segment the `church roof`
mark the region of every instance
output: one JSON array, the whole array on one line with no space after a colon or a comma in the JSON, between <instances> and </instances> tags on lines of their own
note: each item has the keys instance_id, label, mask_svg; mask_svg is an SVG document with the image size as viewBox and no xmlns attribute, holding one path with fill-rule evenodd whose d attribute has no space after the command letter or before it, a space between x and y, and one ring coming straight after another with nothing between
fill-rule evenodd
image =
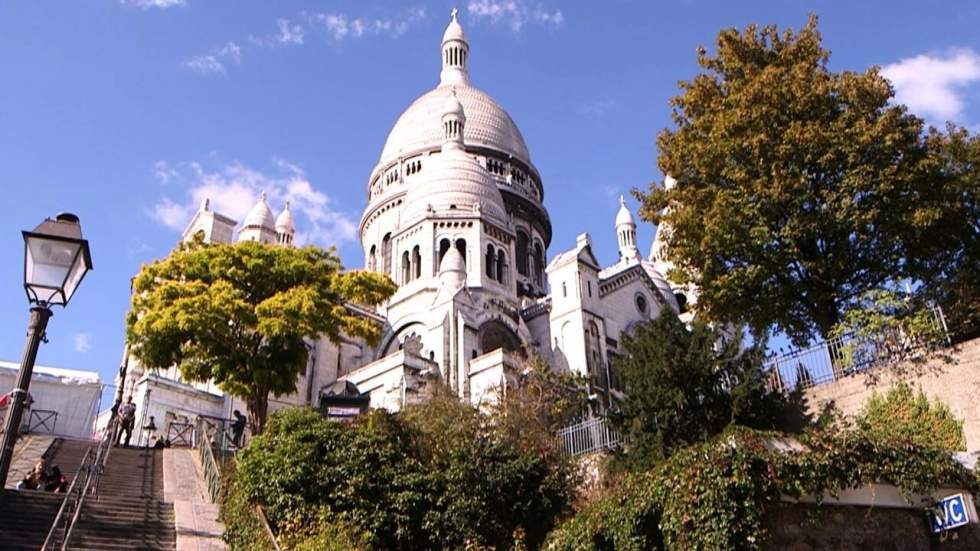
<instances>
[{"instance_id":1,"label":"church roof","mask_svg":"<svg viewBox=\"0 0 980 551\"><path fill-rule=\"evenodd\" d=\"M379 165L386 165L401 156L407 156L420 152L438 149L442 142L441 119L444 106L454 91L468 116L463 140L467 146L486 147L515 156L529 166L530 156L522 134L507 112L490 96L469 83L465 57L457 66L447 67L445 58L443 76L438 86L416 99L400 116L389 133L380 157ZM465 35L454 13L442 39L445 48L447 41L457 40L466 43Z\"/></svg>"},{"instance_id":2,"label":"church roof","mask_svg":"<svg viewBox=\"0 0 980 551\"><path fill-rule=\"evenodd\" d=\"M620 206L615 219L615 226L627 224L635 226L635 222L630 211L626 206L624 197L621 194L620 199Z\"/></svg>"},{"instance_id":3,"label":"church roof","mask_svg":"<svg viewBox=\"0 0 980 551\"><path fill-rule=\"evenodd\" d=\"M275 223L272 212L268 204L266 195L263 191L259 200L247 214L243 222L243 227L258 227L267 228L271 230L275 230Z\"/></svg>"},{"instance_id":4,"label":"church roof","mask_svg":"<svg viewBox=\"0 0 980 551\"><path fill-rule=\"evenodd\" d=\"M276 219L275 226L276 231L282 233L290 233L295 231L295 226L293 217L291 213L289 201L287 201L284 209Z\"/></svg>"}]
</instances>

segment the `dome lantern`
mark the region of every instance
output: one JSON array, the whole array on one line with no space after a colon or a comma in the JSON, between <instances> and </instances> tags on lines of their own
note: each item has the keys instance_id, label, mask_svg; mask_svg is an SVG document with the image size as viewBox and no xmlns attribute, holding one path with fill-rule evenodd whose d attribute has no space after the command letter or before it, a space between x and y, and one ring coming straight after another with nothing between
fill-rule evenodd
<instances>
[{"instance_id":1,"label":"dome lantern","mask_svg":"<svg viewBox=\"0 0 980 551\"><path fill-rule=\"evenodd\" d=\"M455 88L453 88L453 93L447 101L443 110L441 119L443 128L443 151L451 148L462 149L464 144L463 137L466 119L465 113L462 105L457 98Z\"/></svg>"},{"instance_id":2,"label":"dome lantern","mask_svg":"<svg viewBox=\"0 0 980 551\"><path fill-rule=\"evenodd\" d=\"M454 7L451 13L451 20L445 31L441 45L442 61L442 70L440 76L440 85L450 85L458 83L464 83L468 82L467 62L469 51L469 46L462 28L457 19L458 9Z\"/></svg>"},{"instance_id":3,"label":"dome lantern","mask_svg":"<svg viewBox=\"0 0 980 551\"><path fill-rule=\"evenodd\" d=\"M624 197L620 195L620 206L615 221L615 226L619 248L619 252L621 260L627 261L639 258L639 252L636 243L636 225L633 217L626 205Z\"/></svg>"}]
</instances>

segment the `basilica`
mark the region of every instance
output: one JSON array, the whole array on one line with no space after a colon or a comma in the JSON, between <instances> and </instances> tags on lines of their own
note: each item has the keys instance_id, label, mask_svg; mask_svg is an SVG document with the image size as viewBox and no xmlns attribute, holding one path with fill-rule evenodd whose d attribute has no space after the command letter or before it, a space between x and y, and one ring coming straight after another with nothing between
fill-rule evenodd
<instances>
[{"instance_id":1,"label":"basilica","mask_svg":"<svg viewBox=\"0 0 980 551\"><path fill-rule=\"evenodd\" d=\"M434 384L443 384L475 406L492 402L520 380L524 357L538 355L556 369L587 375L595 402L608 405L618 394L616 377L609 364L622 350L622 338L632 327L669 309L685 318L697 297L691 289L675 287L664 276L669 267L661 237L670 229L660 228L647 259L640 253L634 217L623 202L609 228L616 233L620 257L614 265L601 266L593 253L591 236L581 233L573 243L552 243L552 225L544 204L545 186L516 124L501 106L471 82L469 42L454 12L440 44L441 71L437 85L410 104L391 129L365 187L366 205L358 225L366 269L388 274L398 285L397 293L381 308L358 311L384 327L383 339L374 346L350 337L335 343L324 337L310 339L311 357L294 395L270 398L270 409L292 405L320 406L325 396L362 396L373 406L394 411L426 397ZM183 382L176 370L149 371L129 357L123 392L133 397L144 417L154 416L161 429L202 416L228 419L243 404L211 384ZM287 247L292 246L296 227L288 203L276 217L264 194L240 223L213 210L205 199L186 227L182 238L202 237L208 242L256 241Z\"/></svg>"}]
</instances>

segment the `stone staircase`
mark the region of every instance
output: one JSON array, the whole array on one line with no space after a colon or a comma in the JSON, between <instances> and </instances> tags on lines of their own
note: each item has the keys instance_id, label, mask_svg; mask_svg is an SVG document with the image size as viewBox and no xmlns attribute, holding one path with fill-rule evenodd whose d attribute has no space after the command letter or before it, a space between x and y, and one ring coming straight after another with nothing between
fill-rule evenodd
<instances>
[{"instance_id":1,"label":"stone staircase","mask_svg":"<svg viewBox=\"0 0 980 551\"><path fill-rule=\"evenodd\" d=\"M39 491L4 490L0 497L0 547L6 551L36 551L40 549L63 500L65 495ZM86 451L95 444L91 441L68 440L59 438L54 440L44 455L51 465L59 467L69 481L75 475Z\"/></svg>"},{"instance_id":2,"label":"stone staircase","mask_svg":"<svg viewBox=\"0 0 980 551\"><path fill-rule=\"evenodd\" d=\"M96 496L86 498L79 521L74 530L69 549L101 551L146 549L159 550L176 549L173 505L164 501L163 490L163 467L162 450L115 448L110 453Z\"/></svg>"},{"instance_id":3,"label":"stone staircase","mask_svg":"<svg viewBox=\"0 0 980 551\"><path fill-rule=\"evenodd\" d=\"M114 448L110 452L96 495L87 496L70 542L70 549L107 551L122 550L176 550L176 539L173 505L164 501L162 450ZM0 497L0 548L4 551L36 551L40 549L65 495L36 491L4 490ZM75 475L86 451L94 442L57 439L44 455L70 479Z\"/></svg>"}]
</instances>

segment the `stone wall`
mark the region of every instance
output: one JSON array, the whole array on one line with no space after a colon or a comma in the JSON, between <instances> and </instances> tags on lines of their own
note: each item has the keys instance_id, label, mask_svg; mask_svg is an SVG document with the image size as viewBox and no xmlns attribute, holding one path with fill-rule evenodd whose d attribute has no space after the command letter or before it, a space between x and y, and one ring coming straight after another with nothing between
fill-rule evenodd
<instances>
[{"instance_id":1,"label":"stone wall","mask_svg":"<svg viewBox=\"0 0 980 551\"><path fill-rule=\"evenodd\" d=\"M968 452L980 451L980 339L975 339L946 350L924 362L907 362L891 367L884 367L865 373L845 377L833 382L814 386L804 393L809 411L816 414L827 402L833 402L838 409L848 415L856 415L872 392L884 392L895 382L904 381L915 387L920 388L932 399L939 399L950 407L954 414L963 421Z\"/></svg>"},{"instance_id":2,"label":"stone wall","mask_svg":"<svg viewBox=\"0 0 980 551\"><path fill-rule=\"evenodd\" d=\"M766 519L766 527L769 532L766 549L784 551L815 551L822 550L849 551L860 551L877 549L899 551L963 551L980 549L980 524L971 524L949 532L942 537L931 533L925 513L921 509L873 508L854 506L817 506L805 504L787 504Z\"/></svg>"}]
</instances>

